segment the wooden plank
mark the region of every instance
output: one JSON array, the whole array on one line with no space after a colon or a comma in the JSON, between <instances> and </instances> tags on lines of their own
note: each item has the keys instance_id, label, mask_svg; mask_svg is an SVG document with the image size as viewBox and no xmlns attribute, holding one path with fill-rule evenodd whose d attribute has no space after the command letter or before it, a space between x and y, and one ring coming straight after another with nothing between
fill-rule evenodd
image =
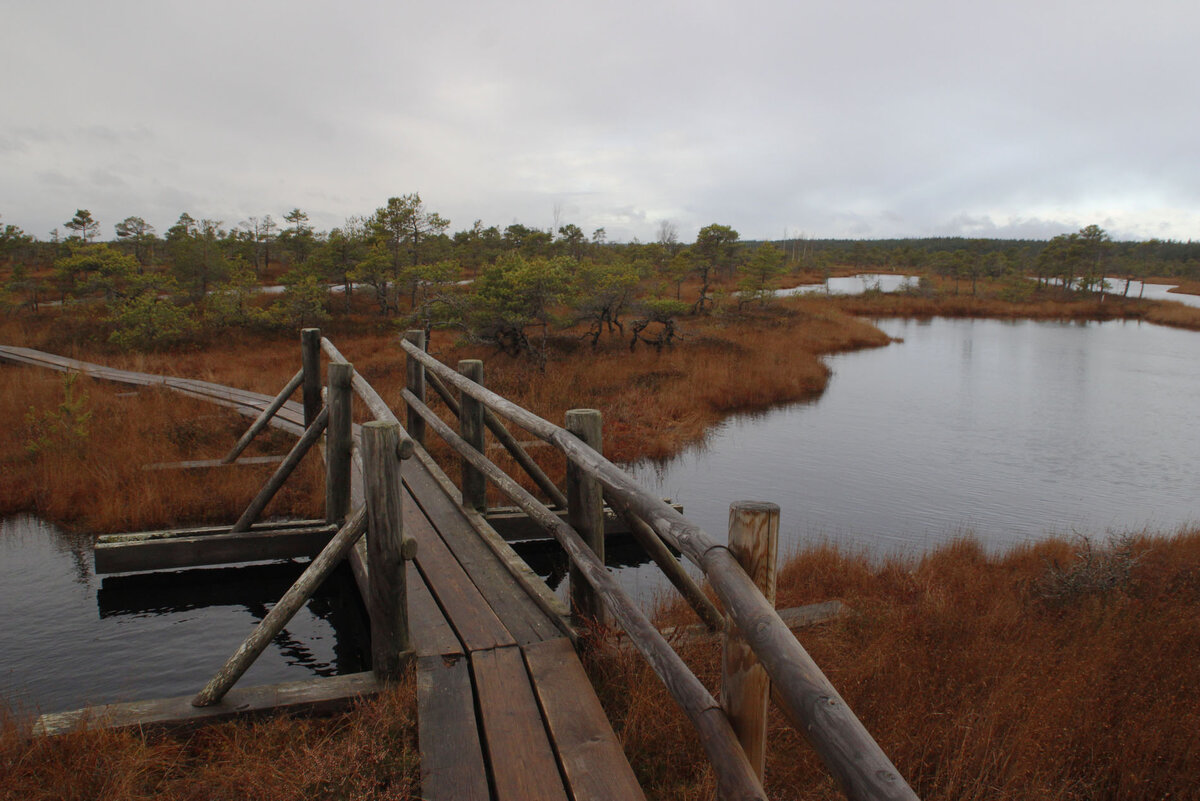
<instances>
[{"instance_id":1,"label":"wooden plank","mask_svg":"<svg viewBox=\"0 0 1200 801\"><path fill-rule=\"evenodd\" d=\"M427 801L487 801L490 797L487 774L476 718L469 663L465 658L444 659L440 656L418 658L417 666L418 741L421 761L421 798Z\"/></svg>"},{"instance_id":2,"label":"wooden plank","mask_svg":"<svg viewBox=\"0 0 1200 801\"><path fill-rule=\"evenodd\" d=\"M96 574L172 569L176 568L317 556L336 531L336 527L322 526L302 529L166 537L98 543L93 550Z\"/></svg>"},{"instance_id":3,"label":"wooden plank","mask_svg":"<svg viewBox=\"0 0 1200 801\"><path fill-rule=\"evenodd\" d=\"M419 463L413 459L405 466L404 477L412 497L429 519L436 520L440 537L517 642L522 644L560 636L562 633L545 612L538 606L479 536L464 516L461 508L445 494L427 471L414 468ZM418 538L421 550L426 544Z\"/></svg>"},{"instance_id":4,"label":"wooden plank","mask_svg":"<svg viewBox=\"0 0 1200 801\"><path fill-rule=\"evenodd\" d=\"M282 455L270 455L246 457L241 457L231 462L227 462L222 459L194 460L156 463L143 465L143 469L147 471L177 469L204 469L217 467L262 465L267 464L279 464L287 457Z\"/></svg>"},{"instance_id":5,"label":"wooden plank","mask_svg":"<svg viewBox=\"0 0 1200 801\"><path fill-rule=\"evenodd\" d=\"M567 796L557 764L520 650L514 647L472 653L470 657L477 695L486 751L497 801L566 801Z\"/></svg>"},{"instance_id":6,"label":"wooden plank","mask_svg":"<svg viewBox=\"0 0 1200 801\"><path fill-rule=\"evenodd\" d=\"M96 539L98 543L128 542L155 539L166 539L180 537L201 536L231 533L231 525L213 526L191 527L179 529L163 529L102 535ZM250 533L269 531L319 529L335 531L336 527L329 526L322 520L287 520L255 523Z\"/></svg>"},{"instance_id":7,"label":"wooden plank","mask_svg":"<svg viewBox=\"0 0 1200 801\"><path fill-rule=\"evenodd\" d=\"M570 641L564 638L529 645L523 648L530 674L574 801L643 801L645 796Z\"/></svg>"},{"instance_id":8,"label":"wooden plank","mask_svg":"<svg viewBox=\"0 0 1200 801\"><path fill-rule=\"evenodd\" d=\"M569 611L566 605L510 546L505 542L476 510L464 508L456 503L460 493L453 483L426 451L417 448L412 462L419 462L432 486L441 488L443 496L456 506L478 538L494 555L501 565L514 579L539 610L557 626L562 633L574 639L576 634L569 621ZM413 466L414 475L419 468Z\"/></svg>"},{"instance_id":9,"label":"wooden plank","mask_svg":"<svg viewBox=\"0 0 1200 801\"><path fill-rule=\"evenodd\" d=\"M34 734L51 736L70 732L85 722L89 728L160 727L186 729L241 715L284 711L293 713L332 714L348 708L356 699L378 693L381 687L371 672L365 672L289 683L232 689L216 706L198 708L191 705L192 695L104 705L40 716L34 725Z\"/></svg>"},{"instance_id":10,"label":"wooden plank","mask_svg":"<svg viewBox=\"0 0 1200 801\"><path fill-rule=\"evenodd\" d=\"M443 541L427 519L406 494L404 506L404 527L406 534L416 540L418 545L416 560L421 572L443 611L467 650L471 651L515 644L515 640Z\"/></svg>"},{"instance_id":11,"label":"wooden plank","mask_svg":"<svg viewBox=\"0 0 1200 801\"><path fill-rule=\"evenodd\" d=\"M464 650L452 628L437 603L415 563L410 561L406 564L408 596L408 610L411 634L417 657L434 656L460 656L464 654Z\"/></svg>"},{"instance_id":12,"label":"wooden plank","mask_svg":"<svg viewBox=\"0 0 1200 801\"><path fill-rule=\"evenodd\" d=\"M487 521L506 542L515 543L538 542L554 542L553 537L517 507L491 507L484 517ZM606 537L623 536L630 536L634 534L624 520L610 508L604 507L604 529ZM564 510L553 510L561 520L566 521L568 513Z\"/></svg>"}]
</instances>

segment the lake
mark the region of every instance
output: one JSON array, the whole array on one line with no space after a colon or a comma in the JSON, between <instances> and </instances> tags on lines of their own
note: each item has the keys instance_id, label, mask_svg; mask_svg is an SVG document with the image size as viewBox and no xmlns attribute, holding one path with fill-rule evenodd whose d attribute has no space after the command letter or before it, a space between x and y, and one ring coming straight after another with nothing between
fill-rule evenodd
<instances>
[{"instance_id":1,"label":"lake","mask_svg":"<svg viewBox=\"0 0 1200 801\"><path fill-rule=\"evenodd\" d=\"M1145 529L1172 531L1200 520L1200 429L1191 421L1200 403L1200 334L1135 322L1073 323L935 319L878 321L885 332L903 342L828 358L833 375L827 390L814 401L730 419L713 431L706 441L664 464L641 463L633 470L644 483L684 504L686 514L716 537L725 537L729 502L742 498L779 503L784 552L807 542L828 541L881 554L916 554L968 532L995 550L1052 534L1095 536Z\"/></svg>"}]
</instances>

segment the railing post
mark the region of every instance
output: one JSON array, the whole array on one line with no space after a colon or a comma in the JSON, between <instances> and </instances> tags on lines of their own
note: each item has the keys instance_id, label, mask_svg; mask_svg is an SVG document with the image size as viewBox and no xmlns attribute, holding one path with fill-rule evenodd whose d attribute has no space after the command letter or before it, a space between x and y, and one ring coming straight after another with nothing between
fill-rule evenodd
<instances>
[{"instance_id":1,"label":"railing post","mask_svg":"<svg viewBox=\"0 0 1200 801\"><path fill-rule=\"evenodd\" d=\"M602 485L568 458L566 474L568 522L603 564L605 557L604 521ZM572 607L576 614L603 625L605 621L605 608L599 596L585 579L581 571L572 563L570 567L570 591ZM602 451L602 416L600 411L593 409L575 409L565 412L565 428L598 453Z\"/></svg>"},{"instance_id":2,"label":"railing post","mask_svg":"<svg viewBox=\"0 0 1200 801\"><path fill-rule=\"evenodd\" d=\"M426 397L425 367L411 355L406 355L407 389L419 400L424 404ZM412 439L423 447L425 443L426 423L411 406L407 409L406 420L406 429ZM426 348L426 338L424 330L407 330L403 338L422 350Z\"/></svg>"},{"instance_id":3,"label":"railing post","mask_svg":"<svg viewBox=\"0 0 1200 801\"><path fill-rule=\"evenodd\" d=\"M412 655L407 610L405 561L416 556L416 542L403 537L403 494L399 448L401 428L397 422L372 421L361 427L367 525L368 579L368 609L370 617L373 671L382 681L400 678Z\"/></svg>"},{"instance_id":4,"label":"railing post","mask_svg":"<svg viewBox=\"0 0 1200 801\"><path fill-rule=\"evenodd\" d=\"M321 364L320 360L321 348L321 330L316 328L304 328L301 332L303 381L302 390L304 413L304 427L308 428L321 409Z\"/></svg>"},{"instance_id":5,"label":"railing post","mask_svg":"<svg viewBox=\"0 0 1200 801\"><path fill-rule=\"evenodd\" d=\"M765 766L767 711L771 680L735 625L729 620L724 641L722 668L722 704L750 762L762 782ZM729 548L735 558L771 605L775 605L780 507L772 503L741 501L730 505Z\"/></svg>"},{"instance_id":6,"label":"railing post","mask_svg":"<svg viewBox=\"0 0 1200 801\"><path fill-rule=\"evenodd\" d=\"M326 433L326 523L340 524L349 512L351 493L352 425L352 382L354 371L352 364L331 361L328 366L328 394L329 420Z\"/></svg>"},{"instance_id":7,"label":"railing post","mask_svg":"<svg viewBox=\"0 0 1200 801\"><path fill-rule=\"evenodd\" d=\"M460 434L465 441L481 453L486 455L484 413L483 404L464 393L460 393ZM486 493L486 483L484 475L465 459L461 459L462 501L464 506L483 512L487 510ZM461 360L457 365L458 373L482 386L484 381L483 362L479 360Z\"/></svg>"}]
</instances>

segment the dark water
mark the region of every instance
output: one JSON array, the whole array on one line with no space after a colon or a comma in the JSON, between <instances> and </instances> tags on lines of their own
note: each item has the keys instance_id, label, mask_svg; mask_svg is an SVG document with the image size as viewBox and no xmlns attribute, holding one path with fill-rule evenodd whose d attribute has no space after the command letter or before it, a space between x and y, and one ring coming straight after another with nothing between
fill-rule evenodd
<instances>
[{"instance_id":1,"label":"dark water","mask_svg":"<svg viewBox=\"0 0 1200 801\"><path fill-rule=\"evenodd\" d=\"M646 485L683 503L688 516L718 538L726 536L729 503L740 498L778 502L784 549L818 539L881 553L919 553L966 532L997 549L1052 533L1097 535L1148 528L1168 532L1200 520L1200 428L1194 422L1200 403L1200 334L1133 322L1072 323L939 320L886 320L879 325L903 343L829 358L834 378L818 400L726 422L701 445L664 465L642 464L634 472Z\"/></svg>"},{"instance_id":2,"label":"dark water","mask_svg":"<svg viewBox=\"0 0 1200 801\"><path fill-rule=\"evenodd\" d=\"M305 568L297 562L96 578L93 574L90 539L67 534L32 517L0 521L0 697L23 712L49 712L114 701L173 696L198 692ZM240 681L246 686L354 672L368 668L369 642L356 589L347 569L334 575L285 628Z\"/></svg>"}]
</instances>

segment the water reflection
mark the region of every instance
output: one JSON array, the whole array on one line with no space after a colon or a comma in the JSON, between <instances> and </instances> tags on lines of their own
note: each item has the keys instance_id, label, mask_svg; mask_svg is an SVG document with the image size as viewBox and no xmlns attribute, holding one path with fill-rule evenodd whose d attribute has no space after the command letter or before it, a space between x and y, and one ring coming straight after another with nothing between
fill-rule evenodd
<instances>
[{"instance_id":1,"label":"water reflection","mask_svg":"<svg viewBox=\"0 0 1200 801\"><path fill-rule=\"evenodd\" d=\"M722 538L730 502L741 499L771 500L782 505L784 549L823 539L880 553L897 551L919 553L961 533L972 532L996 549L1054 532L1104 535L1107 531L1151 528L1169 531L1200 519L1196 499L1200 485L1200 429L1186 424L1200 403L1200 341L1196 333L1133 322L1063 324L1046 322L936 319L929 321L882 321L885 332L904 341L882 348L830 357L834 375L826 392L814 402L727 421L704 444L663 465L638 465L634 473L656 492L682 501L691 519Z\"/></svg>"},{"instance_id":2,"label":"water reflection","mask_svg":"<svg viewBox=\"0 0 1200 801\"><path fill-rule=\"evenodd\" d=\"M306 567L296 562L105 577L101 582L91 573L91 538L70 535L28 516L0 521L0 649L4 656L0 676L0 697L20 710L50 712L96 703L187 694L201 688ZM358 593L347 568L331 577L248 671L243 683L264 684L363 670L369 668L369 643Z\"/></svg>"}]
</instances>

